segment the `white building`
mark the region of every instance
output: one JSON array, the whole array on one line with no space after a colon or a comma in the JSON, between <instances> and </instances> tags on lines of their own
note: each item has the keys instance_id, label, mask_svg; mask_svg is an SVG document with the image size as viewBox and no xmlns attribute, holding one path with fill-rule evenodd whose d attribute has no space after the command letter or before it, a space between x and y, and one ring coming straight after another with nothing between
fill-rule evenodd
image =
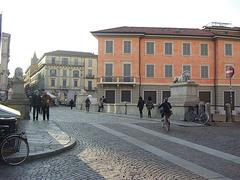
<instances>
[{"instance_id":1,"label":"white building","mask_svg":"<svg viewBox=\"0 0 240 180\"><path fill-rule=\"evenodd\" d=\"M8 77L10 73L9 74L8 66L10 54L10 38L11 38L10 34L6 33L2 33L1 43L0 48L0 100L6 100L7 96L8 86Z\"/></svg>"}]
</instances>

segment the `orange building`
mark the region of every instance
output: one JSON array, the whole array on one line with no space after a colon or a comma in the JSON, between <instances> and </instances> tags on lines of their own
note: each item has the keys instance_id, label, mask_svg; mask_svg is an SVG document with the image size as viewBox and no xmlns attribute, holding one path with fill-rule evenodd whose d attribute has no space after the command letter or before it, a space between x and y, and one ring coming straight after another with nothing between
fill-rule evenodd
<instances>
[{"instance_id":1,"label":"orange building","mask_svg":"<svg viewBox=\"0 0 240 180\"><path fill-rule=\"evenodd\" d=\"M98 95L106 97L108 103L137 103L138 97L141 96L147 99L150 95L155 103L160 103L164 97L170 97L170 90L169 86L176 76L180 76L186 70L190 72L192 80L199 84L198 93L200 100L206 102L210 102L215 110L222 110L225 103L230 102L230 97L229 78L225 76L226 67L233 66L236 71L231 81L232 89L232 100L235 107L240 106L240 99L236 99L240 94L240 27L228 27L221 24L217 24L210 26L206 26L202 29L182 28L164 28L142 27L120 27L91 32L98 40Z\"/></svg>"}]
</instances>

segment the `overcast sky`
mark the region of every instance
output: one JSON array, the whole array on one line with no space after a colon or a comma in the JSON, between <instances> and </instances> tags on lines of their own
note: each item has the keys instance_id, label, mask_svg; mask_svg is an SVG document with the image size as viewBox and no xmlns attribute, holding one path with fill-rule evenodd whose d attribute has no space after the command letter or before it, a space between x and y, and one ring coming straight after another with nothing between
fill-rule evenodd
<instances>
[{"instance_id":1,"label":"overcast sky","mask_svg":"<svg viewBox=\"0 0 240 180\"><path fill-rule=\"evenodd\" d=\"M3 14L2 31L11 34L10 58L9 67L11 74L11 78L16 67L21 67L25 71L29 66L32 57L35 51L39 59L45 52L57 50L64 50L94 52L97 55L97 41L90 32L91 31L123 26L169 27L201 28L211 22L219 22L232 23L232 25L240 27L240 0L0 0L0 11Z\"/></svg>"}]
</instances>

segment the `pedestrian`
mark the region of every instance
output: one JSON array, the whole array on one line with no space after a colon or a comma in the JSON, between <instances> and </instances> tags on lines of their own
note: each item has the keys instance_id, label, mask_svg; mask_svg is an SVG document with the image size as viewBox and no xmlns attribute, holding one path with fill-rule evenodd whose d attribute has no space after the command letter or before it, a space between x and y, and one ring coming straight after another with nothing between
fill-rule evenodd
<instances>
[{"instance_id":1,"label":"pedestrian","mask_svg":"<svg viewBox=\"0 0 240 180\"><path fill-rule=\"evenodd\" d=\"M86 111L89 112L89 110L91 102L88 96L85 101L85 103Z\"/></svg>"},{"instance_id":2,"label":"pedestrian","mask_svg":"<svg viewBox=\"0 0 240 180\"><path fill-rule=\"evenodd\" d=\"M104 107L103 103L103 99L102 96L99 100L98 107L98 112L104 111L103 110L103 105Z\"/></svg>"},{"instance_id":3,"label":"pedestrian","mask_svg":"<svg viewBox=\"0 0 240 180\"><path fill-rule=\"evenodd\" d=\"M41 97L38 90L36 90L33 95L31 99L31 105L33 108L33 120L36 120L34 119L38 120L38 115L40 110L41 102Z\"/></svg>"},{"instance_id":4,"label":"pedestrian","mask_svg":"<svg viewBox=\"0 0 240 180\"><path fill-rule=\"evenodd\" d=\"M143 116L143 112L142 111L145 103L141 96L140 95L137 106L139 109L140 114L140 118L144 117Z\"/></svg>"},{"instance_id":5,"label":"pedestrian","mask_svg":"<svg viewBox=\"0 0 240 180\"><path fill-rule=\"evenodd\" d=\"M154 107L154 105L152 101L152 98L150 97L148 97L148 99L146 103L146 107L148 111L148 117L151 118L151 111Z\"/></svg>"},{"instance_id":6,"label":"pedestrian","mask_svg":"<svg viewBox=\"0 0 240 180\"><path fill-rule=\"evenodd\" d=\"M162 118L164 117L167 122L169 121L169 118L172 114L172 109L171 111L172 107L171 105L168 101L168 98L165 98L163 102L164 103L162 103L157 107L161 110L160 111Z\"/></svg>"},{"instance_id":7,"label":"pedestrian","mask_svg":"<svg viewBox=\"0 0 240 180\"><path fill-rule=\"evenodd\" d=\"M72 109L74 105L74 102L72 98L69 103L71 108Z\"/></svg>"},{"instance_id":8,"label":"pedestrian","mask_svg":"<svg viewBox=\"0 0 240 180\"><path fill-rule=\"evenodd\" d=\"M49 109L51 102L51 98L47 93L46 91L45 91L42 97L42 106L43 116L43 120L45 120L45 116L47 116L47 120L49 120Z\"/></svg>"}]
</instances>

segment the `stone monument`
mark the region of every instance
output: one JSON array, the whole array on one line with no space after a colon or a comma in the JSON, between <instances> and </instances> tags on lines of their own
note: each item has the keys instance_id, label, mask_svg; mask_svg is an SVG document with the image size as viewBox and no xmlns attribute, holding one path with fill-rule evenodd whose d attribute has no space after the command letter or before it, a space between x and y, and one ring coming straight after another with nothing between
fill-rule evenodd
<instances>
[{"instance_id":1,"label":"stone monument","mask_svg":"<svg viewBox=\"0 0 240 180\"><path fill-rule=\"evenodd\" d=\"M180 76L175 78L173 82L170 86L171 93L171 97L169 98L169 102L172 104L173 108L173 114L171 118L174 120L186 120L185 117L186 112L188 112L190 106L194 106L198 105L199 101L199 99L197 96L197 90L198 84L191 80L190 79L190 73L187 71L186 71Z\"/></svg>"},{"instance_id":2,"label":"stone monument","mask_svg":"<svg viewBox=\"0 0 240 180\"><path fill-rule=\"evenodd\" d=\"M26 96L24 88L23 71L22 69L18 67L18 68L15 69L15 73L13 78L12 91L11 99L9 99L6 103L9 107L13 108L21 112L21 117L19 118L27 120L30 119L29 113L30 113L30 106L29 100Z\"/></svg>"}]
</instances>

